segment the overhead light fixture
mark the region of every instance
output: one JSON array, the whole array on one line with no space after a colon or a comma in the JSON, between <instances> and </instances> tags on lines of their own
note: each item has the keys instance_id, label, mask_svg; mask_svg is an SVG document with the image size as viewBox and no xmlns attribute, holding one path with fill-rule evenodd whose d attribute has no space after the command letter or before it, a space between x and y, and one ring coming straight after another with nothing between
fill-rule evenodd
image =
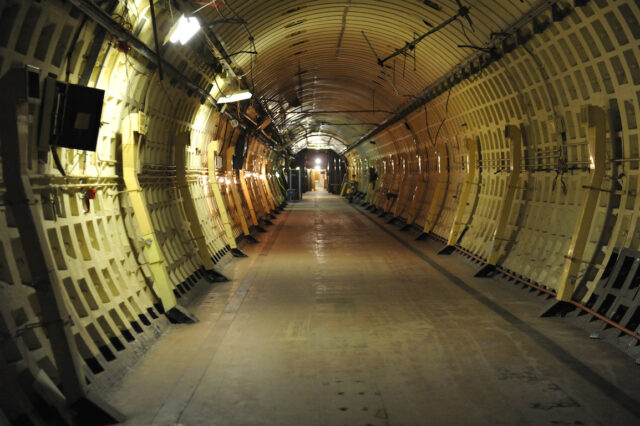
<instances>
[{"instance_id":1,"label":"overhead light fixture","mask_svg":"<svg viewBox=\"0 0 640 426\"><path fill-rule=\"evenodd\" d=\"M183 14L176 22L173 26L169 32L168 37L169 41L174 44L178 43L185 45L198 31L201 27L199 22L197 18L193 17L185 17Z\"/></svg>"},{"instance_id":2,"label":"overhead light fixture","mask_svg":"<svg viewBox=\"0 0 640 426\"><path fill-rule=\"evenodd\" d=\"M252 97L252 93L246 89L242 91L238 91L233 93L229 95L220 97L217 101L218 104L221 104L237 102L249 99Z\"/></svg>"},{"instance_id":3,"label":"overhead light fixture","mask_svg":"<svg viewBox=\"0 0 640 426\"><path fill-rule=\"evenodd\" d=\"M316 158L315 161L316 165L320 165L321 164L321 160L320 158Z\"/></svg>"}]
</instances>

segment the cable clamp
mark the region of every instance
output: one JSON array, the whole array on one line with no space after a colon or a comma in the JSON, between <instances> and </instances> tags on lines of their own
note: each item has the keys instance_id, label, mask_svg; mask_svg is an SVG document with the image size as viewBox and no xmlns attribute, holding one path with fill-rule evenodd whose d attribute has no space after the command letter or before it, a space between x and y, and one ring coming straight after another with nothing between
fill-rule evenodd
<instances>
[{"instance_id":1,"label":"cable clamp","mask_svg":"<svg viewBox=\"0 0 640 426\"><path fill-rule=\"evenodd\" d=\"M37 328L42 328L46 327L50 325L61 324L65 326L72 324L72 320L69 316L66 320L60 319L55 320L46 322L45 321L41 322L36 322L28 324L16 330L15 337L19 337L28 331Z\"/></svg>"},{"instance_id":2,"label":"cable clamp","mask_svg":"<svg viewBox=\"0 0 640 426\"><path fill-rule=\"evenodd\" d=\"M595 265L593 264L595 263L576 258L566 255L565 254L564 258L573 262L582 263L590 265Z\"/></svg>"},{"instance_id":3,"label":"cable clamp","mask_svg":"<svg viewBox=\"0 0 640 426\"><path fill-rule=\"evenodd\" d=\"M136 192L141 192L143 191L142 188L137 188L133 189L129 189L116 192L116 195L123 194L123 193Z\"/></svg>"}]
</instances>

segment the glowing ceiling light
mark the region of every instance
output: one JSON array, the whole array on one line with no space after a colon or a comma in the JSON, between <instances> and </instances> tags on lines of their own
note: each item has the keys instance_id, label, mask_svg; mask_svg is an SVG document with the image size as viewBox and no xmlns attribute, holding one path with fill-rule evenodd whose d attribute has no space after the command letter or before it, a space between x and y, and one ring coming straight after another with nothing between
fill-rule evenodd
<instances>
[{"instance_id":1,"label":"glowing ceiling light","mask_svg":"<svg viewBox=\"0 0 640 426\"><path fill-rule=\"evenodd\" d=\"M238 102L244 100L249 99L252 97L252 93L247 90L243 90L245 91L239 91L227 96L223 96L218 99L216 103L220 104Z\"/></svg>"},{"instance_id":2,"label":"glowing ceiling light","mask_svg":"<svg viewBox=\"0 0 640 426\"><path fill-rule=\"evenodd\" d=\"M316 158L315 161L316 165L317 165L321 164L321 160L320 158Z\"/></svg>"},{"instance_id":3,"label":"glowing ceiling light","mask_svg":"<svg viewBox=\"0 0 640 426\"><path fill-rule=\"evenodd\" d=\"M199 21L194 17L185 17L183 14L178 20L174 27L170 32L170 36L169 40L174 44L179 43L183 45L187 43L198 31L201 27Z\"/></svg>"}]
</instances>

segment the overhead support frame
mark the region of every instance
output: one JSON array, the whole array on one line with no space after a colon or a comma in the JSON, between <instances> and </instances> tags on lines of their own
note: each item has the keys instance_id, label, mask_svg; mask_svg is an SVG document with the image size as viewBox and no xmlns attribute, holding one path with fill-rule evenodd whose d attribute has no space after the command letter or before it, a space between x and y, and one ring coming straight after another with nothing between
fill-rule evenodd
<instances>
[{"instance_id":1,"label":"overhead support frame","mask_svg":"<svg viewBox=\"0 0 640 426\"><path fill-rule=\"evenodd\" d=\"M550 13L559 0L540 0L521 18L501 31L495 32L496 36L483 45L472 54L424 90L411 101L395 113L382 122L375 128L365 134L348 148L347 152L361 145L391 126L403 120L417 109L476 73L480 72L502 56L512 50L526 40L517 38L518 32L530 24L534 28L536 20L544 13ZM587 4L588 0L574 2L574 7L581 7ZM569 13L562 13L556 21L564 19Z\"/></svg>"}]
</instances>

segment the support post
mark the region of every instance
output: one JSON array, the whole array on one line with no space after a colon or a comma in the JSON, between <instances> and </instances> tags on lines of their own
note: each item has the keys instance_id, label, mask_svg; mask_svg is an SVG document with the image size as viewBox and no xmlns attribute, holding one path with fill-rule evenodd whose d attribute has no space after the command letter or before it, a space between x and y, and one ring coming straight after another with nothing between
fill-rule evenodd
<instances>
[{"instance_id":1,"label":"support post","mask_svg":"<svg viewBox=\"0 0 640 426\"><path fill-rule=\"evenodd\" d=\"M423 230L423 235L428 235L434 228L440 215L443 206L448 184L448 154L446 146L442 146L436 150L436 154L438 173L438 179L436 183L436 188L428 211Z\"/></svg>"},{"instance_id":2,"label":"support post","mask_svg":"<svg viewBox=\"0 0 640 426\"><path fill-rule=\"evenodd\" d=\"M462 220L466 211L470 190L475 177L477 144L475 140L471 138L465 138L465 145L467 153L466 163L467 169L467 174L459 199L453 223L448 237L447 246L442 249L438 254L449 254L453 252L460 236L462 229Z\"/></svg>"},{"instance_id":3,"label":"support post","mask_svg":"<svg viewBox=\"0 0 640 426\"><path fill-rule=\"evenodd\" d=\"M407 220L405 224L401 229L404 230L409 229L415 222L420 210L420 207L422 204L426 190L427 183L421 176L420 180L417 184L415 192L410 204L409 209Z\"/></svg>"},{"instance_id":4,"label":"support post","mask_svg":"<svg viewBox=\"0 0 640 426\"><path fill-rule=\"evenodd\" d=\"M374 189L374 185L376 185L372 182L368 182L367 189L365 196L363 205L368 205L372 200Z\"/></svg>"},{"instance_id":5,"label":"support post","mask_svg":"<svg viewBox=\"0 0 640 426\"><path fill-rule=\"evenodd\" d=\"M387 223L391 223L394 219L398 218L406 205L405 196L409 190L411 186L406 184L409 174L409 168L407 163L403 163L403 172L401 180L398 187L399 189L395 204L391 212L392 214L392 219ZM399 159L399 165L400 163L400 157Z\"/></svg>"},{"instance_id":6,"label":"support post","mask_svg":"<svg viewBox=\"0 0 640 426\"><path fill-rule=\"evenodd\" d=\"M346 180L344 183L343 181L342 187L340 192L340 196L343 197L345 196L345 194L347 187L348 184Z\"/></svg>"},{"instance_id":7,"label":"support post","mask_svg":"<svg viewBox=\"0 0 640 426\"><path fill-rule=\"evenodd\" d=\"M474 275L480 277L485 277L492 274L508 240L510 234L508 231L508 220L514 200L522 167L522 135L519 126L507 125L505 131L505 136L510 149L510 171L507 179L505 191L502 197L500 208L492 241L490 252L485 266Z\"/></svg>"},{"instance_id":8,"label":"support post","mask_svg":"<svg viewBox=\"0 0 640 426\"><path fill-rule=\"evenodd\" d=\"M606 127L606 113L604 109L593 105L587 105L581 110L582 119L587 125L587 139L589 152L591 177L586 187L583 201L566 258L565 263L556 298L561 301L567 302L571 300L577 284L579 272L582 263L582 259L590 231L593 217L596 209L605 173L606 149L605 137Z\"/></svg>"},{"instance_id":9,"label":"support post","mask_svg":"<svg viewBox=\"0 0 640 426\"><path fill-rule=\"evenodd\" d=\"M250 191L247 184L244 170L239 170L239 179L242 190L249 209L249 211L253 226L259 227L259 225L253 204L251 196Z\"/></svg>"},{"instance_id":10,"label":"support post","mask_svg":"<svg viewBox=\"0 0 640 426\"><path fill-rule=\"evenodd\" d=\"M277 177L272 174L268 179L271 195L276 212L278 213L282 210L281 205L280 197L279 193L280 193L278 186L280 184Z\"/></svg>"},{"instance_id":11,"label":"support post","mask_svg":"<svg viewBox=\"0 0 640 426\"><path fill-rule=\"evenodd\" d=\"M251 235L245 215L241 197L238 191L237 186L238 186L235 181L236 177L232 176L231 188L232 194L239 212L242 230L245 238L249 241L255 243L259 242L256 238Z\"/></svg>"},{"instance_id":12,"label":"support post","mask_svg":"<svg viewBox=\"0 0 640 426\"><path fill-rule=\"evenodd\" d=\"M190 143L190 135L186 132L181 132L174 138L174 157L176 169L176 178L186 217L190 227L195 244L206 272L211 281L221 282L229 280L226 277L216 270L212 260L212 256L207 245L205 237L197 214L197 210L190 191L186 175L186 164L185 147Z\"/></svg>"},{"instance_id":13,"label":"support post","mask_svg":"<svg viewBox=\"0 0 640 426\"><path fill-rule=\"evenodd\" d=\"M267 198L271 211L277 210L276 209L276 202L271 189L270 181L266 174L266 173L263 172L263 177L261 177L263 184L265 188L265 197Z\"/></svg>"},{"instance_id":14,"label":"support post","mask_svg":"<svg viewBox=\"0 0 640 426\"><path fill-rule=\"evenodd\" d=\"M215 171L215 158L216 154L219 150L219 141L212 141L207 145L208 162L208 169L209 181L223 226L231 252L234 257L248 257L243 252L238 249L235 237L234 236L228 212L221 193Z\"/></svg>"},{"instance_id":15,"label":"support post","mask_svg":"<svg viewBox=\"0 0 640 426\"><path fill-rule=\"evenodd\" d=\"M147 128L146 118L143 112L130 113L122 122L122 141L123 175L126 188L145 247L144 254L151 272L153 279L152 289L154 293L160 300L163 308L169 318L177 322L194 322L198 320L177 304L170 278L166 269L164 256L157 238L142 189L139 183L137 172L137 162L138 140L146 134Z\"/></svg>"}]
</instances>

